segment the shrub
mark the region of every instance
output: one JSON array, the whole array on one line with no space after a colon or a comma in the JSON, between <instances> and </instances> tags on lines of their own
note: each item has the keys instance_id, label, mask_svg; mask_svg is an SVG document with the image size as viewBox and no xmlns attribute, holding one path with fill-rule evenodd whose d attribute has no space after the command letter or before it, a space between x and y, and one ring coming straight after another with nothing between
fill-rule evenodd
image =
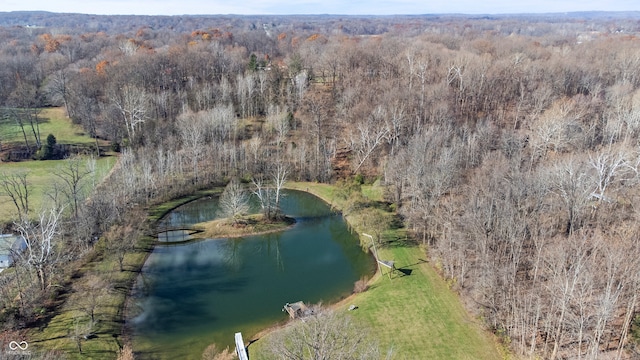
<instances>
[{"instance_id":1,"label":"shrub","mask_svg":"<svg viewBox=\"0 0 640 360\"><path fill-rule=\"evenodd\" d=\"M121 151L121 147L120 143L113 141L112 141L110 145L111 150L114 152L119 152Z\"/></svg>"},{"instance_id":2,"label":"shrub","mask_svg":"<svg viewBox=\"0 0 640 360\"><path fill-rule=\"evenodd\" d=\"M118 358L116 359L121 360L131 360L135 359L135 357L132 349L130 345L129 344L125 344L123 348L119 351Z\"/></svg>"},{"instance_id":3,"label":"shrub","mask_svg":"<svg viewBox=\"0 0 640 360\"><path fill-rule=\"evenodd\" d=\"M42 160L49 160L56 159L58 154L57 147L57 140L53 134L49 134L46 139L46 143L36 154L36 158Z\"/></svg>"},{"instance_id":4,"label":"shrub","mask_svg":"<svg viewBox=\"0 0 640 360\"><path fill-rule=\"evenodd\" d=\"M361 279L355 282L354 287L354 293L360 293L364 292L368 290L368 280L370 280L366 277L362 277Z\"/></svg>"},{"instance_id":5,"label":"shrub","mask_svg":"<svg viewBox=\"0 0 640 360\"><path fill-rule=\"evenodd\" d=\"M221 352L218 351L215 344L210 344L204 351L202 355L202 360L231 360L236 359L235 353L227 347Z\"/></svg>"}]
</instances>

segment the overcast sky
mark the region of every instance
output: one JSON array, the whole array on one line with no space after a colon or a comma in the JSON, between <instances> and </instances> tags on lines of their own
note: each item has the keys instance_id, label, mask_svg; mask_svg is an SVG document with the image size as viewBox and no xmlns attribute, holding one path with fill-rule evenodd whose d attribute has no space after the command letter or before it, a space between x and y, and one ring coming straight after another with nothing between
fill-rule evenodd
<instances>
[{"instance_id":1,"label":"overcast sky","mask_svg":"<svg viewBox=\"0 0 640 360\"><path fill-rule=\"evenodd\" d=\"M92 14L129 14L152 15L213 14L330 14L363 15L421 14L455 13L476 14L530 13L582 11L640 11L640 0L348 0L344 1L332 0L123 0L0 0L0 11L39 10L55 12L66 12Z\"/></svg>"}]
</instances>

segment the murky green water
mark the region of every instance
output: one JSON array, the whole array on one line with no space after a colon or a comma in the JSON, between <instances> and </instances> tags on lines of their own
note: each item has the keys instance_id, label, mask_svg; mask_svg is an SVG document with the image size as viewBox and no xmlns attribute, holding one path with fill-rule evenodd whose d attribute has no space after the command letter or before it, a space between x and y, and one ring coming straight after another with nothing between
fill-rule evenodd
<instances>
[{"instance_id":1,"label":"murky green water","mask_svg":"<svg viewBox=\"0 0 640 360\"><path fill-rule=\"evenodd\" d=\"M354 284L361 276L371 274L375 268L371 257L362 252L354 235L350 233L346 224L340 215L332 214L326 204L316 197L303 192L289 191L282 204L284 212L298 220L293 228L280 233L234 239L219 239L169 246L158 246L148 259L141 277L141 295L137 300L141 313L131 321L135 336L136 350L144 350L147 358L186 359L199 359L206 346L214 342L223 348L227 346L233 347L234 332L242 332L246 342L259 331L288 317L281 310L284 304L301 300L307 303L330 303L350 294ZM215 218L217 199L202 199L178 208L164 220L173 226L201 222Z\"/></svg>"}]
</instances>

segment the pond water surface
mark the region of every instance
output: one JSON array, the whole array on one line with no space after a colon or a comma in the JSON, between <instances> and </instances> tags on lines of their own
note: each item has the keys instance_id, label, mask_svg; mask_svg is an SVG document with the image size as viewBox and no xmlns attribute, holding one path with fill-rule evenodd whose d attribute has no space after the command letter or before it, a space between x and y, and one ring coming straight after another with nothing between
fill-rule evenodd
<instances>
[{"instance_id":1,"label":"pond water surface","mask_svg":"<svg viewBox=\"0 0 640 360\"><path fill-rule=\"evenodd\" d=\"M372 274L375 269L373 259L361 250L357 239L339 214L332 213L328 205L313 195L296 191L287 191L281 206L286 215L296 218L296 225L282 232L234 239L212 239L177 245L157 246L149 257L138 282L135 298L138 316L130 320L136 349L144 352L147 358L186 359L200 359L205 348L214 341L219 348L233 347L234 332L242 332L245 341L249 341L257 332L288 318L281 310L284 304L300 301L307 303L330 303L350 294L356 281L363 276ZM169 226L188 225L216 218L217 198L198 200L179 207L162 220Z\"/></svg>"}]
</instances>

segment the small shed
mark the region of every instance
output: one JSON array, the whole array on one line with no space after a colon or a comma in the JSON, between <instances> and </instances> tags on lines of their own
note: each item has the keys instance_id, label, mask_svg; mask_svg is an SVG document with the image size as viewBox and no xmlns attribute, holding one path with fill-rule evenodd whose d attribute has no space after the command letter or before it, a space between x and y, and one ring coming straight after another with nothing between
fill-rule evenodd
<instances>
[{"instance_id":1,"label":"small shed","mask_svg":"<svg viewBox=\"0 0 640 360\"><path fill-rule=\"evenodd\" d=\"M302 318L307 316L312 315L313 311L306 306L303 301L299 301L291 304L289 303L285 303L283 310L289 314L291 319Z\"/></svg>"},{"instance_id":2,"label":"small shed","mask_svg":"<svg viewBox=\"0 0 640 360\"><path fill-rule=\"evenodd\" d=\"M21 235L9 234L0 234L0 269L9 268L13 263L15 254L22 251L26 248L26 243L24 239Z\"/></svg>"}]
</instances>

